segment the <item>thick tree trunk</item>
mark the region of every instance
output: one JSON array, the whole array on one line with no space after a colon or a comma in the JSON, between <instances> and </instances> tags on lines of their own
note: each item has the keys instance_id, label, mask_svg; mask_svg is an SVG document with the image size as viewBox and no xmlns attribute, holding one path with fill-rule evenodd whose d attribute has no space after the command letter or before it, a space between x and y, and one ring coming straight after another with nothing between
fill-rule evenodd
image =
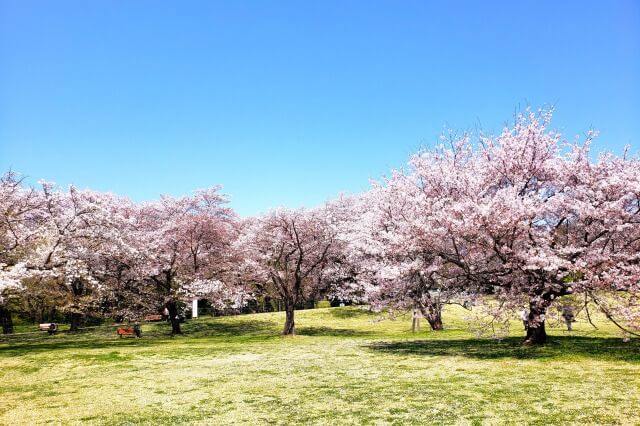
<instances>
[{"instance_id":1,"label":"thick tree trunk","mask_svg":"<svg viewBox=\"0 0 640 426\"><path fill-rule=\"evenodd\" d=\"M527 330L526 338L522 344L529 345L545 344L547 340L547 336L545 328L545 317L547 306L541 306L532 302L530 304L530 308L526 326Z\"/></svg>"},{"instance_id":2,"label":"thick tree trunk","mask_svg":"<svg viewBox=\"0 0 640 426\"><path fill-rule=\"evenodd\" d=\"M423 316L428 322L432 330L435 331L443 330L442 313L442 305L438 303L434 303L427 306L419 306Z\"/></svg>"},{"instance_id":3,"label":"thick tree trunk","mask_svg":"<svg viewBox=\"0 0 640 426\"><path fill-rule=\"evenodd\" d=\"M169 316L172 328L172 335L182 334L180 323L178 316L178 310L177 301L171 300L166 303L166 306L169 312Z\"/></svg>"},{"instance_id":4,"label":"thick tree trunk","mask_svg":"<svg viewBox=\"0 0 640 426\"><path fill-rule=\"evenodd\" d=\"M77 332L81 323L82 315L78 313L72 313L70 319L70 332Z\"/></svg>"},{"instance_id":5,"label":"thick tree trunk","mask_svg":"<svg viewBox=\"0 0 640 426\"><path fill-rule=\"evenodd\" d=\"M2 325L3 334L11 334L14 332L12 319L10 311L4 306L0 305L0 322Z\"/></svg>"},{"instance_id":6,"label":"thick tree trunk","mask_svg":"<svg viewBox=\"0 0 640 426\"><path fill-rule=\"evenodd\" d=\"M290 302L285 302L285 308L286 318L284 327L283 331L283 335L295 335L294 307L294 303Z\"/></svg>"},{"instance_id":7,"label":"thick tree trunk","mask_svg":"<svg viewBox=\"0 0 640 426\"><path fill-rule=\"evenodd\" d=\"M432 330L435 331L443 330L443 325L441 316L441 312L437 312L432 316L427 316L426 318L429 323Z\"/></svg>"}]
</instances>

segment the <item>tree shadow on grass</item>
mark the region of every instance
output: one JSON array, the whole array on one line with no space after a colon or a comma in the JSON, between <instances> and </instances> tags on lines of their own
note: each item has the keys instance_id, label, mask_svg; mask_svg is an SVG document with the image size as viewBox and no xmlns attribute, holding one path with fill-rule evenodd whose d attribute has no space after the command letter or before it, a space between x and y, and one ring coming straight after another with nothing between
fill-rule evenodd
<instances>
[{"instance_id":1,"label":"tree shadow on grass","mask_svg":"<svg viewBox=\"0 0 640 426\"><path fill-rule=\"evenodd\" d=\"M212 321L200 322L197 320L190 321L184 328L184 332L190 337L207 337L224 336L228 337L251 336L273 336L279 329L279 324L274 321L256 320L248 321L244 319L240 321L230 320L224 322L220 321Z\"/></svg>"},{"instance_id":2,"label":"tree shadow on grass","mask_svg":"<svg viewBox=\"0 0 640 426\"><path fill-rule=\"evenodd\" d=\"M379 342L368 345L371 350L390 354L420 356L459 356L478 359L499 359L503 358L526 359L561 359L584 358L633 362L640 363L640 342L634 340L626 343L619 338L612 338L567 336L550 338L547 344L539 346L522 346L522 338L510 337L500 341L485 339L423 340L392 342Z\"/></svg>"},{"instance_id":3,"label":"tree shadow on grass","mask_svg":"<svg viewBox=\"0 0 640 426\"><path fill-rule=\"evenodd\" d=\"M298 327L296 330L296 334L310 336L320 336L343 337L348 337L365 336L373 334L369 332L343 328L334 328L321 326L319 327L311 327Z\"/></svg>"},{"instance_id":4,"label":"tree shadow on grass","mask_svg":"<svg viewBox=\"0 0 640 426\"><path fill-rule=\"evenodd\" d=\"M156 347L175 341L169 334L170 328L156 326L146 331L143 324L143 334L141 339L133 338L119 338L115 336L115 327L103 330L73 334L65 334L53 336L39 335L27 339L11 338L0 339L0 358L47 352L53 352L59 350L93 350L97 349L112 350L129 347ZM213 320L204 321L194 320L184 324L183 329L184 335L178 338L187 338L186 343L211 342L207 347L206 352L216 352L216 343L256 341L278 338L281 334L281 325L278 321L255 320L251 321L243 320L227 319L223 321ZM311 336L351 337L370 335L371 333L345 328L317 327L302 327L297 328L297 334ZM224 351L229 351L228 345L225 345ZM173 351L180 351L174 347Z\"/></svg>"},{"instance_id":5,"label":"tree shadow on grass","mask_svg":"<svg viewBox=\"0 0 640 426\"><path fill-rule=\"evenodd\" d=\"M75 336L65 336L65 339L31 340L11 342L7 345L0 345L0 358L7 357L21 356L30 354L70 349L75 350L108 349L115 349L125 347L149 347L166 343L169 339L153 339L149 338L135 339L130 338L122 339L104 339L100 338L86 339L80 339Z\"/></svg>"},{"instance_id":6,"label":"tree shadow on grass","mask_svg":"<svg viewBox=\"0 0 640 426\"><path fill-rule=\"evenodd\" d=\"M42 335L37 335L26 338L17 335L0 339L0 357L7 357L69 349L74 350L113 349L129 347L151 347L160 346L175 341L170 334L170 326L160 328L156 326L147 331L143 325L142 339L128 337L119 339L115 334L115 327L106 330L90 331L74 334L62 334L54 336ZM212 342L260 340L278 337L279 333L275 322L265 321L209 321L203 322L191 321L183 325L184 335L176 338L186 337L192 343L211 341ZM215 345L211 345L208 350L215 352Z\"/></svg>"}]
</instances>

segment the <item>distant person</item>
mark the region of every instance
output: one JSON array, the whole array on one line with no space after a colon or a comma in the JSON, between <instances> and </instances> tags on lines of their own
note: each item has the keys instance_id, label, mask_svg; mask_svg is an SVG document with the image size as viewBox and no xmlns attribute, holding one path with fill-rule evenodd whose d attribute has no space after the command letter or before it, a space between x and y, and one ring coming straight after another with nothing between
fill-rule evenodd
<instances>
[{"instance_id":1,"label":"distant person","mask_svg":"<svg viewBox=\"0 0 640 426\"><path fill-rule=\"evenodd\" d=\"M141 327L139 323L137 322L136 322L133 327L134 333L135 334L137 338L141 338Z\"/></svg>"},{"instance_id":2,"label":"distant person","mask_svg":"<svg viewBox=\"0 0 640 426\"><path fill-rule=\"evenodd\" d=\"M48 330L48 334L51 335L55 334L56 333L58 328L56 323L50 323Z\"/></svg>"},{"instance_id":3,"label":"distant person","mask_svg":"<svg viewBox=\"0 0 640 426\"><path fill-rule=\"evenodd\" d=\"M163 321L169 321L169 311L167 307L166 306L163 310L162 314L163 316Z\"/></svg>"},{"instance_id":4,"label":"distant person","mask_svg":"<svg viewBox=\"0 0 640 426\"><path fill-rule=\"evenodd\" d=\"M564 306L562 309L562 316L567 326L567 329L570 333L572 330L572 324L575 320L575 316L573 310L570 306Z\"/></svg>"}]
</instances>

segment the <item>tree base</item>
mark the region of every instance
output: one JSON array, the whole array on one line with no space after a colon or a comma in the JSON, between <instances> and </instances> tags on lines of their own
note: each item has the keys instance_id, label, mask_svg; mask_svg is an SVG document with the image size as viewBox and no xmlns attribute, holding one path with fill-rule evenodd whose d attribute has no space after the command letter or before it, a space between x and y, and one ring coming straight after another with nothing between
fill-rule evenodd
<instances>
[{"instance_id":1,"label":"tree base","mask_svg":"<svg viewBox=\"0 0 640 426\"><path fill-rule=\"evenodd\" d=\"M11 314L8 309L0 305L0 322L2 325L2 330L3 334L13 334L14 330L13 325Z\"/></svg>"},{"instance_id":2,"label":"tree base","mask_svg":"<svg viewBox=\"0 0 640 426\"><path fill-rule=\"evenodd\" d=\"M289 336L295 335L295 329L294 310L293 303L291 303L286 306L285 310L286 318L284 327L282 335Z\"/></svg>"},{"instance_id":3,"label":"tree base","mask_svg":"<svg viewBox=\"0 0 640 426\"><path fill-rule=\"evenodd\" d=\"M440 331L444 330L443 324L442 324L441 320L435 321L433 322L429 320L429 323L432 331Z\"/></svg>"},{"instance_id":4,"label":"tree base","mask_svg":"<svg viewBox=\"0 0 640 426\"><path fill-rule=\"evenodd\" d=\"M525 339L522 343L525 346L541 345L547 343L547 335L544 327L544 323L539 327L534 328L530 327L527 330L527 335Z\"/></svg>"}]
</instances>

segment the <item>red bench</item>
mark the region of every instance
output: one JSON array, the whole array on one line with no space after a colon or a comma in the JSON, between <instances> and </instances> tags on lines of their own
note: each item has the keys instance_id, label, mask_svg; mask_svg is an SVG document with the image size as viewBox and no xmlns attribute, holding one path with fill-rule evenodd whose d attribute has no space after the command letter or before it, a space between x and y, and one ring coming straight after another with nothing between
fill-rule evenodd
<instances>
[{"instance_id":1,"label":"red bench","mask_svg":"<svg viewBox=\"0 0 640 426\"><path fill-rule=\"evenodd\" d=\"M150 322L154 322L161 321L162 319L162 315L148 315L144 317L144 321Z\"/></svg>"},{"instance_id":2,"label":"red bench","mask_svg":"<svg viewBox=\"0 0 640 426\"><path fill-rule=\"evenodd\" d=\"M124 337L122 336L140 337L140 336L136 331L134 327L118 327L116 331L120 338Z\"/></svg>"}]
</instances>

